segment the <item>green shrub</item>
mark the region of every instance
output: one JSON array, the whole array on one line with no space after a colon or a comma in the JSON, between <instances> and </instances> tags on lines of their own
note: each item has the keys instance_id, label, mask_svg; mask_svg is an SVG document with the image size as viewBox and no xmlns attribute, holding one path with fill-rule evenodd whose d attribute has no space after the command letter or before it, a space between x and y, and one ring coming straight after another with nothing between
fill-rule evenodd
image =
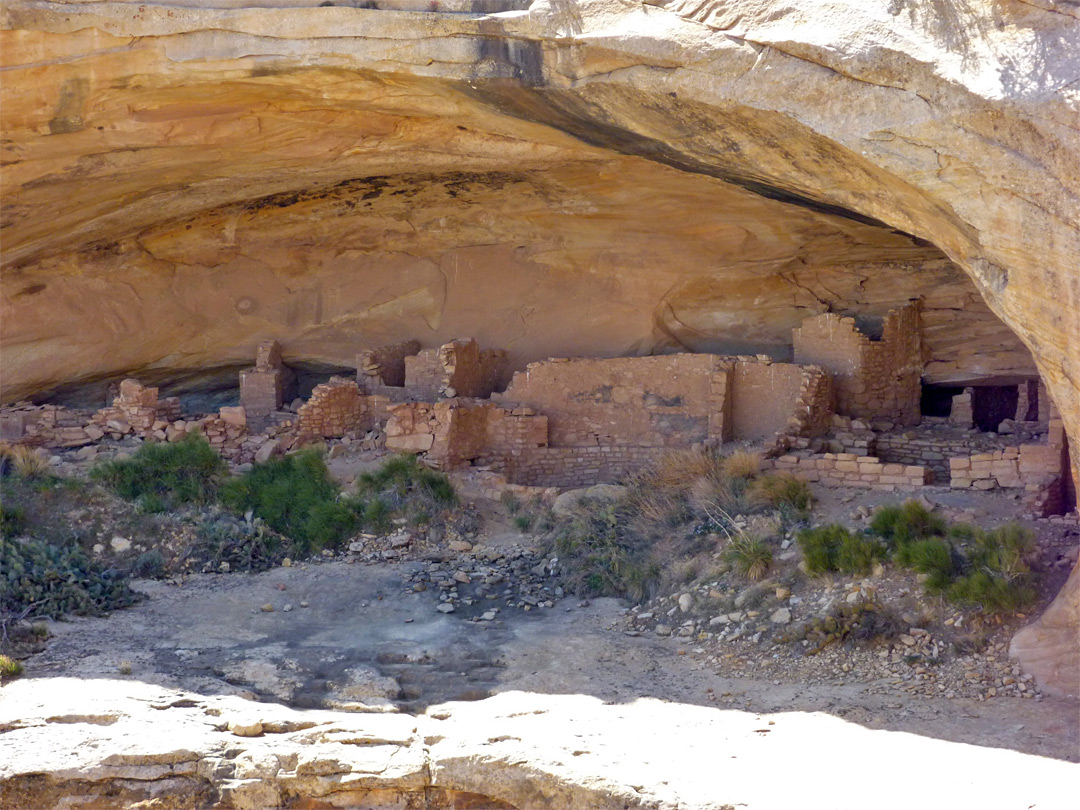
<instances>
[{"instance_id":1,"label":"green shrub","mask_svg":"<svg viewBox=\"0 0 1080 810\"><path fill-rule=\"evenodd\" d=\"M747 534L739 534L731 539L725 551L725 555L728 560L739 573L751 581L757 581L763 578L771 566L773 559L773 553L767 542L758 537Z\"/></svg>"},{"instance_id":2,"label":"green shrub","mask_svg":"<svg viewBox=\"0 0 1080 810\"><path fill-rule=\"evenodd\" d=\"M165 559L161 552L155 549L143 553L138 557L132 569L132 575L141 578L156 578L162 576L165 572Z\"/></svg>"},{"instance_id":3,"label":"green shrub","mask_svg":"<svg viewBox=\"0 0 1080 810\"><path fill-rule=\"evenodd\" d=\"M0 536L9 538L18 536L24 533L26 526L25 514L23 510L17 507L6 507L0 506Z\"/></svg>"},{"instance_id":4,"label":"green shrub","mask_svg":"<svg viewBox=\"0 0 1080 810\"><path fill-rule=\"evenodd\" d=\"M952 548L944 539L933 537L907 542L897 548L895 558L897 563L927 576L925 584L928 591L941 593L947 589L957 573L958 565Z\"/></svg>"},{"instance_id":5,"label":"green shrub","mask_svg":"<svg viewBox=\"0 0 1080 810\"><path fill-rule=\"evenodd\" d=\"M834 523L800 531L797 536L797 542L801 550L807 570L813 574L820 574L837 570L837 553L844 538L850 535L847 529L839 524Z\"/></svg>"},{"instance_id":6,"label":"green shrub","mask_svg":"<svg viewBox=\"0 0 1080 810\"><path fill-rule=\"evenodd\" d=\"M144 444L129 458L102 462L91 471L91 478L110 487L122 497L129 500L137 500L146 511L160 511L185 503L206 503L213 500L222 477L226 470L225 463L203 438L190 434L179 442Z\"/></svg>"},{"instance_id":7,"label":"green shrub","mask_svg":"<svg viewBox=\"0 0 1080 810\"><path fill-rule=\"evenodd\" d=\"M519 531L526 532L532 527L533 519L531 515L526 513L518 514L514 517L514 524Z\"/></svg>"},{"instance_id":8,"label":"green shrub","mask_svg":"<svg viewBox=\"0 0 1080 810\"><path fill-rule=\"evenodd\" d=\"M636 600L642 599L659 578L659 566L651 558L649 545L640 534L632 530L626 515L620 512L625 505L584 498L575 506L570 518L557 530L553 548L559 558L563 579L569 589L582 596L628 596Z\"/></svg>"},{"instance_id":9,"label":"green shrub","mask_svg":"<svg viewBox=\"0 0 1080 810\"><path fill-rule=\"evenodd\" d=\"M308 450L259 464L243 475L225 482L219 491L223 505L240 513L250 510L264 521L275 531L291 539L298 554L307 554L337 545L359 526L359 505L349 500L338 501L339 490L331 478L322 457L315 450Z\"/></svg>"},{"instance_id":10,"label":"green shrub","mask_svg":"<svg viewBox=\"0 0 1080 810\"><path fill-rule=\"evenodd\" d=\"M403 502L410 497L419 497L441 507L449 507L457 504L457 498L449 479L445 475L434 471L420 464L414 455L399 455L385 462L377 472L361 474L358 480L357 491L361 497L375 495L395 497ZM391 509L398 505L390 502Z\"/></svg>"},{"instance_id":11,"label":"green shrub","mask_svg":"<svg viewBox=\"0 0 1080 810\"><path fill-rule=\"evenodd\" d=\"M901 505L891 505L882 507L875 512L870 523L871 531L890 542L895 549L912 541L946 534L947 524L942 517L931 512L916 500L909 500Z\"/></svg>"},{"instance_id":12,"label":"green shrub","mask_svg":"<svg viewBox=\"0 0 1080 810\"><path fill-rule=\"evenodd\" d=\"M1023 559L1035 549L1035 536L1033 532L1015 523L1011 523L990 531L978 533L974 540L974 548L969 551L968 555L973 567L981 567L1008 577L1029 574L1029 567Z\"/></svg>"},{"instance_id":13,"label":"green shrub","mask_svg":"<svg viewBox=\"0 0 1080 810\"><path fill-rule=\"evenodd\" d=\"M779 509L789 509L799 513L807 513L812 503L812 496L808 483L789 473L777 473L760 476L752 482L749 492L752 500Z\"/></svg>"},{"instance_id":14,"label":"green shrub","mask_svg":"<svg viewBox=\"0 0 1080 810\"><path fill-rule=\"evenodd\" d=\"M29 615L56 618L69 614L84 615L101 615L110 610L132 604L140 597L128 587L122 575L114 570L105 570L89 560L75 540L62 544L53 544L34 538L18 541L0 538L0 615L20 615L29 608Z\"/></svg>"},{"instance_id":15,"label":"green shrub","mask_svg":"<svg viewBox=\"0 0 1080 810\"><path fill-rule=\"evenodd\" d=\"M458 505L458 499L447 476L432 470L419 463L415 456L401 455L386 461L379 470L361 475L357 483L357 497L362 505L364 527L372 531L385 532L394 518L405 518L411 526L431 525L438 517L445 517L448 510Z\"/></svg>"},{"instance_id":16,"label":"green shrub","mask_svg":"<svg viewBox=\"0 0 1080 810\"><path fill-rule=\"evenodd\" d=\"M947 593L950 599L961 604L976 606L987 612L1009 612L1023 609L1033 603L1037 597L1033 576L1024 559L1035 547L1034 533L1017 524L1008 524L990 531L976 531L972 533L963 566L964 570L948 588Z\"/></svg>"},{"instance_id":17,"label":"green shrub","mask_svg":"<svg viewBox=\"0 0 1080 810\"><path fill-rule=\"evenodd\" d=\"M1037 597L1037 592L1027 577L1009 579L997 573L984 569L977 569L958 579L947 588L947 595L951 600L960 604L978 607L987 612L1010 612L1020 610L1032 604Z\"/></svg>"},{"instance_id":18,"label":"green shrub","mask_svg":"<svg viewBox=\"0 0 1080 810\"><path fill-rule=\"evenodd\" d=\"M866 574L870 572L875 561L886 559L887 551L883 543L875 538L859 533L854 534L850 533L842 539L840 546L837 551L836 564L839 571L852 574Z\"/></svg>"},{"instance_id":19,"label":"green shrub","mask_svg":"<svg viewBox=\"0 0 1080 810\"><path fill-rule=\"evenodd\" d=\"M188 556L197 560L210 563L215 570L225 561L233 571L262 571L269 568L286 556L296 554L290 544L282 542L281 536L269 530L263 520L257 520L250 524L236 522L225 516L204 520L197 528L198 539L195 547L189 550Z\"/></svg>"},{"instance_id":20,"label":"green shrub","mask_svg":"<svg viewBox=\"0 0 1080 810\"><path fill-rule=\"evenodd\" d=\"M12 678L17 677L23 673L23 667L20 662L6 655L0 654L0 678Z\"/></svg>"},{"instance_id":21,"label":"green shrub","mask_svg":"<svg viewBox=\"0 0 1080 810\"><path fill-rule=\"evenodd\" d=\"M363 508L363 525L367 530L382 534L390 530L393 511L381 497L374 497L366 502Z\"/></svg>"},{"instance_id":22,"label":"green shrub","mask_svg":"<svg viewBox=\"0 0 1080 810\"><path fill-rule=\"evenodd\" d=\"M864 574L871 571L874 561L887 557L886 547L877 539L858 533L853 533L843 526L835 523L801 531L797 537L808 571L815 574L836 571L853 574Z\"/></svg>"}]
</instances>

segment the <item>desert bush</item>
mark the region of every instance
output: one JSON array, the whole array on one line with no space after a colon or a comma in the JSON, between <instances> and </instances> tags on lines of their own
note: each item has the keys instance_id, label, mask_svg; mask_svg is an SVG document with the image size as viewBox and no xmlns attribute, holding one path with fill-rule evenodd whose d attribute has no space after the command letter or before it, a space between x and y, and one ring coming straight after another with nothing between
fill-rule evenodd
<instances>
[{"instance_id":1,"label":"desert bush","mask_svg":"<svg viewBox=\"0 0 1080 810\"><path fill-rule=\"evenodd\" d=\"M894 612L874 600L861 600L854 603L838 602L825 615L783 633L778 640L787 643L806 640L813 644L806 653L812 655L835 643L853 644L859 642L865 643L879 638L889 639L897 636L905 626Z\"/></svg>"},{"instance_id":2,"label":"desert bush","mask_svg":"<svg viewBox=\"0 0 1080 810\"><path fill-rule=\"evenodd\" d=\"M21 534L25 531L27 526L24 512L21 508L0 506L0 536L9 538L17 536Z\"/></svg>"},{"instance_id":3,"label":"desert bush","mask_svg":"<svg viewBox=\"0 0 1080 810\"><path fill-rule=\"evenodd\" d=\"M1037 597L1037 591L1027 577L1021 578L1009 578L985 569L977 569L959 578L948 587L947 592L949 599L960 604L978 607L989 613L1018 611L1033 603Z\"/></svg>"},{"instance_id":4,"label":"desert bush","mask_svg":"<svg viewBox=\"0 0 1080 810\"><path fill-rule=\"evenodd\" d=\"M1020 610L1032 604L1038 596L1033 577L1024 559L1035 547L1035 534L1017 524L1008 524L993 530L976 532L970 547L966 548L961 572L948 587L947 594L951 600L961 604L976 606L987 612L1000 612Z\"/></svg>"},{"instance_id":5,"label":"desert bush","mask_svg":"<svg viewBox=\"0 0 1080 810\"><path fill-rule=\"evenodd\" d=\"M702 450L672 450L665 453L653 464L644 476L653 488L670 492L686 493L699 478L723 477L723 459L713 452Z\"/></svg>"},{"instance_id":6,"label":"desert bush","mask_svg":"<svg viewBox=\"0 0 1080 810\"><path fill-rule=\"evenodd\" d=\"M880 540L858 533L853 533L843 526L835 523L801 531L797 537L808 571L815 574L833 571L855 574L868 574L876 560L884 559L887 555L886 548Z\"/></svg>"},{"instance_id":7,"label":"desert bush","mask_svg":"<svg viewBox=\"0 0 1080 810\"><path fill-rule=\"evenodd\" d=\"M721 466L724 475L730 478L753 479L761 472L762 457L761 453L745 450L736 450L724 459Z\"/></svg>"},{"instance_id":8,"label":"desert bush","mask_svg":"<svg viewBox=\"0 0 1080 810\"><path fill-rule=\"evenodd\" d=\"M500 501L510 516L516 516L522 507L522 504L519 498L512 492L508 490L504 490L500 496Z\"/></svg>"},{"instance_id":9,"label":"desert bush","mask_svg":"<svg viewBox=\"0 0 1080 810\"><path fill-rule=\"evenodd\" d=\"M525 513L519 513L514 518L514 524L517 529L522 532L526 532L529 531L533 524L533 518L531 514Z\"/></svg>"},{"instance_id":10,"label":"desert bush","mask_svg":"<svg viewBox=\"0 0 1080 810\"><path fill-rule=\"evenodd\" d=\"M23 478L32 479L41 479L49 473L51 466L48 458L41 450L24 445L16 445L10 449L10 456L14 471Z\"/></svg>"},{"instance_id":11,"label":"desert bush","mask_svg":"<svg viewBox=\"0 0 1080 810\"><path fill-rule=\"evenodd\" d=\"M338 500L339 489L330 476L322 456L314 450L306 450L260 464L241 476L228 480L221 486L220 495L223 504L239 513L250 511L266 522L270 528L292 540L298 557L336 546L360 526L360 505L350 500Z\"/></svg>"},{"instance_id":12,"label":"desert bush","mask_svg":"<svg viewBox=\"0 0 1080 810\"><path fill-rule=\"evenodd\" d=\"M414 455L399 455L385 462L379 470L361 475L357 483L357 498L362 507L363 525L371 531L386 532L394 518L404 518L412 526L433 526L442 530L452 510L458 506L459 501L447 476L423 466Z\"/></svg>"},{"instance_id":13,"label":"desert bush","mask_svg":"<svg viewBox=\"0 0 1080 810\"><path fill-rule=\"evenodd\" d=\"M931 537L907 542L897 548L895 558L898 564L926 575L925 586L929 592L938 593L947 590L955 575L958 567L958 561L951 545L941 538Z\"/></svg>"},{"instance_id":14,"label":"desert bush","mask_svg":"<svg viewBox=\"0 0 1080 810\"><path fill-rule=\"evenodd\" d=\"M752 501L782 510L786 508L801 513L808 512L812 503L812 496L808 483L787 472L763 475L753 481L748 492Z\"/></svg>"},{"instance_id":15,"label":"desert bush","mask_svg":"<svg viewBox=\"0 0 1080 810\"><path fill-rule=\"evenodd\" d=\"M660 578L660 567L650 555L650 544L637 532L632 529L626 515L621 514L624 504L584 498L574 507L568 520L555 530L554 553L558 556L563 579L568 588L582 596L628 596L636 601L642 599Z\"/></svg>"},{"instance_id":16,"label":"desert bush","mask_svg":"<svg viewBox=\"0 0 1080 810\"><path fill-rule=\"evenodd\" d=\"M724 553L726 558L738 572L752 582L761 580L765 576L772 564L773 558L772 550L767 542L759 537L744 533L734 536L729 542Z\"/></svg>"},{"instance_id":17,"label":"desert bush","mask_svg":"<svg viewBox=\"0 0 1080 810\"><path fill-rule=\"evenodd\" d=\"M23 667L20 662L6 655L0 654L0 679L5 678L12 678L17 677L23 673Z\"/></svg>"},{"instance_id":18,"label":"desert bush","mask_svg":"<svg viewBox=\"0 0 1080 810\"><path fill-rule=\"evenodd\" d=\"M139 555L134 564L132 570L132 575L141 578L156 578L164 575L166 568L164 555L159 551L154 549L146 552Z\"/></svg>"},{"instance_id":19,"label":"desert bush","mask_svg":"<svg viewBox=\"0 0 1080 810\"><path fill-rule=\"evenodd\" d=\"M250 522L238 520L227 515L206 517L197 527L195 544L187 552L188 557L197 561L210 563L212 568L217 569L223 561L228 563L231 571L257 572L269 569L286 556L302 556L291 541L272 531L260 517Z\"/></svg>"},{"instance_id":20,"label":"desert bush","mask_svg":"<svg viewBox=\"0 0 1080 810\"><path fill-rule=\"evenodd\" d=\"M60 618L67 614L86 615L100 615L110 610L132 604L140 597L128 586L122 574L112 569L104 570L98 563L90 562L75 539L63 544L53 544L34 538L16 541L0 537L0 614L19 615L26 613L33 617Z\"/></svg>"},{"instance_id":21,"label":"desert bush","mask_svg":"<svg viewBox=\"0 0 1080 810\"><path fill-rule=\"evenodd\" d=\"M872 517L870 525L871 531L888 541L895 549L915 540L944 535L947 530L947 524L944 518L926 509L924 505L915 500L909 500L900 505L883 506L876 511Z\"/></svg>"},{"instance_id":22,"label":"desert bush","mask_svg":"<svg viewBox=\"0 0 1080 810\"><path fill-rule=\"evenodd\" d=\"M109 487L125 499L137 501L149 511L161 511L186 503L207 503L213 500L226 469L225 463L202 437L190 435L178 442L144 444L129 458L103 462L92 468L91 478Z\"/></svg>"}]
</instances>

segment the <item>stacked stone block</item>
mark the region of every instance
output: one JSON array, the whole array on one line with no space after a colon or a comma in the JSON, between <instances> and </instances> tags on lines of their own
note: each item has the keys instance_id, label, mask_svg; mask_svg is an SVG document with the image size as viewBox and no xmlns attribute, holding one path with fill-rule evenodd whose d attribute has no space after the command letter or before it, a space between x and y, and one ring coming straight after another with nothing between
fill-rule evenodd
<instances>
[{"instance_id":1,"label":"stacked stone block","mask_svg":"<svg viewBox=\"0 0 1080 810\"><path fill-rule=\"evenodd\" d=\"M466 397L471 398L488 398L496 388L506 366L506 353L499 350L481 350L474 339L458 339L443 345L436 349L429 349L404 358L405 372L405 387L412 399L432 401L442 398Z\"/></svg>"},{"instance_id":2,"label":"stacked stone block","mask_svg":"<svg viewBox=\"0 0 1080 810\"><path fill-rule=\"evenodd\" d=\"M92 421L99 429L115 437L131 433L142 436L157 434L156 438L164 438L166 425L180 418L180 402L178 397L159 399L157 388L144 386L135 379L125 379L119 386L118 394L111 407L103 408L94 414Z\"/></svg>"},{"instance_id":3,"label":"stacked stone block","mask_svg":"<svg viewBox=\"0 0 1080 810\"><path fill-rule=\"evenodd\" d=\"M925 466L884 463L876 456L859 456L847 453L826 453L822 454L789 454L781 456L770 462L775 470L790 472L802 479L831 486L846 486L887 491L919 489L931 482L930 470Z\"/></svg>"},{"instance_id":4,"label":"stacked stone block","mask_svg":"<svg viewBox=\"0 0 1080 810\"><path fill-rule=\"evenodd\" d=\"M371 350L364 350L357 355L357 382L363 391L372 392L381 387L404 387L406 383L406 357L418 354L420 350L420 343L414 339Z\"/></svg>"},{"instance_id":5,"label":"stacked stone block","mask_svg":"<svg viewBox=\"0 0 1080 810\"><path fill-rule=\"evenodd\" d=\"M329 382L315 387L311 397L299 410L297 416L297 433L301 436L310 436L328 438L339 438L351 431L366 430L369 425L367 402L354 380L333 376Z\"/></svg>"},{"instance_id":6,"label":"stacked stone block","mask_svg":"<svg viewBox=\"0 0 1080 810\"><path fill-rule=\"evenodd\" d=\"M968 386L961 394L953 396L949 418L949 422L957 427L970 430L974 425L973 405L974 389Z\"/></svg>"},{"instance_id":7,"label":"stacked stone block","mask_svg":"<svg viewBox=\"0 0 1080 810\"><path fill-rule=\"evenodd\" d=\"M274 414L281 410L286 398L292 394L295 387L295 375L283 365L280 347L276 341L264 341L259 344L256 351L256 365L240 372L240 403L245 410L247 423L256 431L262 430L271 422Z\"/></svg>"},{"instance_id":8,"label":"stacked stone block","mask_svg":"<svg viewBox=\"0 0 1080 810\"><path fill-rule=\"evenodd\" d=\"M925 362L918 301L891 312L885 318L881 340L873 340L859 331L853 318L827 313L805 321L793 334L795 363L821 365L832 375L838 412L847 416L891 420L902 425L917 425L920 420L921 376Z\"/></svg>"}]
</instances>

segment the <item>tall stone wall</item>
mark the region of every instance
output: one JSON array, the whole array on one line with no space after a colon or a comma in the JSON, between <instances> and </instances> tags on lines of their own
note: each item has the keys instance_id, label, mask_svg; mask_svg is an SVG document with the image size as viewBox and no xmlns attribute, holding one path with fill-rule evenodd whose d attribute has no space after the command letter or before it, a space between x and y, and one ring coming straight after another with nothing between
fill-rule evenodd
<instances>
[{"instance_id":1,"label":"tall stone wall","mask_svg":"<svg viewBox=\"0 0 1080 810\"><path fill-rule=\"evenodd\" d=\"M404 356L405 386L411 399L432 401L436 399L457 397L488 398L497 388L506 367L506 353L500 350L481 350L474 339L459 339L443 345L436 349L424 350L413 356Z\"/></svg>"},{"instance_id":2,"label":"tall stone wall","mask_svg":"<svg viewBox=\"0 0 1080 810\"><path fill-rule=\"evenodd\" d=\"M805 321L793 334L794 359L797 364L817 364L828 370L833 377L838 413L848 416L890 421L903 425L919 424L920 418L921 374L925 364L918 301L891 312L885 317L881 339L875 340L859 331L853 318L827 313Z\"/></svg>"},{"instance_id":3,"label":"tall stone wall","mask_svg":"<svg viewBox=\"0 0 1080 810\"><path fill-rule=\"evenodd\" d=\"M366 399L354 380L334 376L328 383L316 386L310 399L299 409L297 419L297 432L299 436L340 437L350 431L369 429L371 423Z\"/></svg>"},{"instance_id":4,"label":"tall stone wall","mask_svg":"<svg viewBox=\"0 0 1080 810\"><path fill-rule=\"evenodd\" d=\"M801 367L791 364L754 361L739 361L734 367L732 390L732 438L736 440L763 440L771 438L786 428L803 385L803 373Z\"/></svg>"},{"instance_id":5,"label":"tall stone wall","mask_svg":"<svg viewBox=\"0 0 1080 810\"><path fill-rule=\"evenodd\" d=\"M577 447L626 445L684 447L713 438L720 439L724 433L723 417L731 362L718 356L702 354L680 354L663 356L603 359L555 359L529 365L526 371L516 373L506 391L492 400L506 406L524 406L549 416L550 444L554 447Z\"/></svg>"}]
</instances>

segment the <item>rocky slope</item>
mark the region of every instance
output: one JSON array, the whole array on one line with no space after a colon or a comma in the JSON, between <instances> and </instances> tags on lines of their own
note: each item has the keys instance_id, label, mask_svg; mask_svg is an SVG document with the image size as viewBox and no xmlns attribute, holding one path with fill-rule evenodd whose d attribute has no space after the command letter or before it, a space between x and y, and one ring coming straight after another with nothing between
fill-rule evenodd
<instances>
[{"instance_id":1,"label":"rocky slope","mask_svg":"<svg viewBox=\"0 0 1080 810\"><path fill-rule=\"evenodd\" d=\"M1080 449L1080 237L1078 95L1080 15L1074 2L922 3L840 0L799 3L581 0L463 4L386 2L365 9L278 3L267 9L211 0L153 3L11 0L2 9L4 241L3 318L4 398L13 399L66 381L157 370L161 375L245 361L258 338L279 337L290 360L348 363L358 347L409 336L431 345L466 332L510 351L518 362L549 354L642 352L673 346L782 353L799 317L823 309L876 313L916 295L926 296L931 381L1007 378L1040 370ZM1080 661L1074 633L1061 660Z\"/></svg>"}]
</instances>

